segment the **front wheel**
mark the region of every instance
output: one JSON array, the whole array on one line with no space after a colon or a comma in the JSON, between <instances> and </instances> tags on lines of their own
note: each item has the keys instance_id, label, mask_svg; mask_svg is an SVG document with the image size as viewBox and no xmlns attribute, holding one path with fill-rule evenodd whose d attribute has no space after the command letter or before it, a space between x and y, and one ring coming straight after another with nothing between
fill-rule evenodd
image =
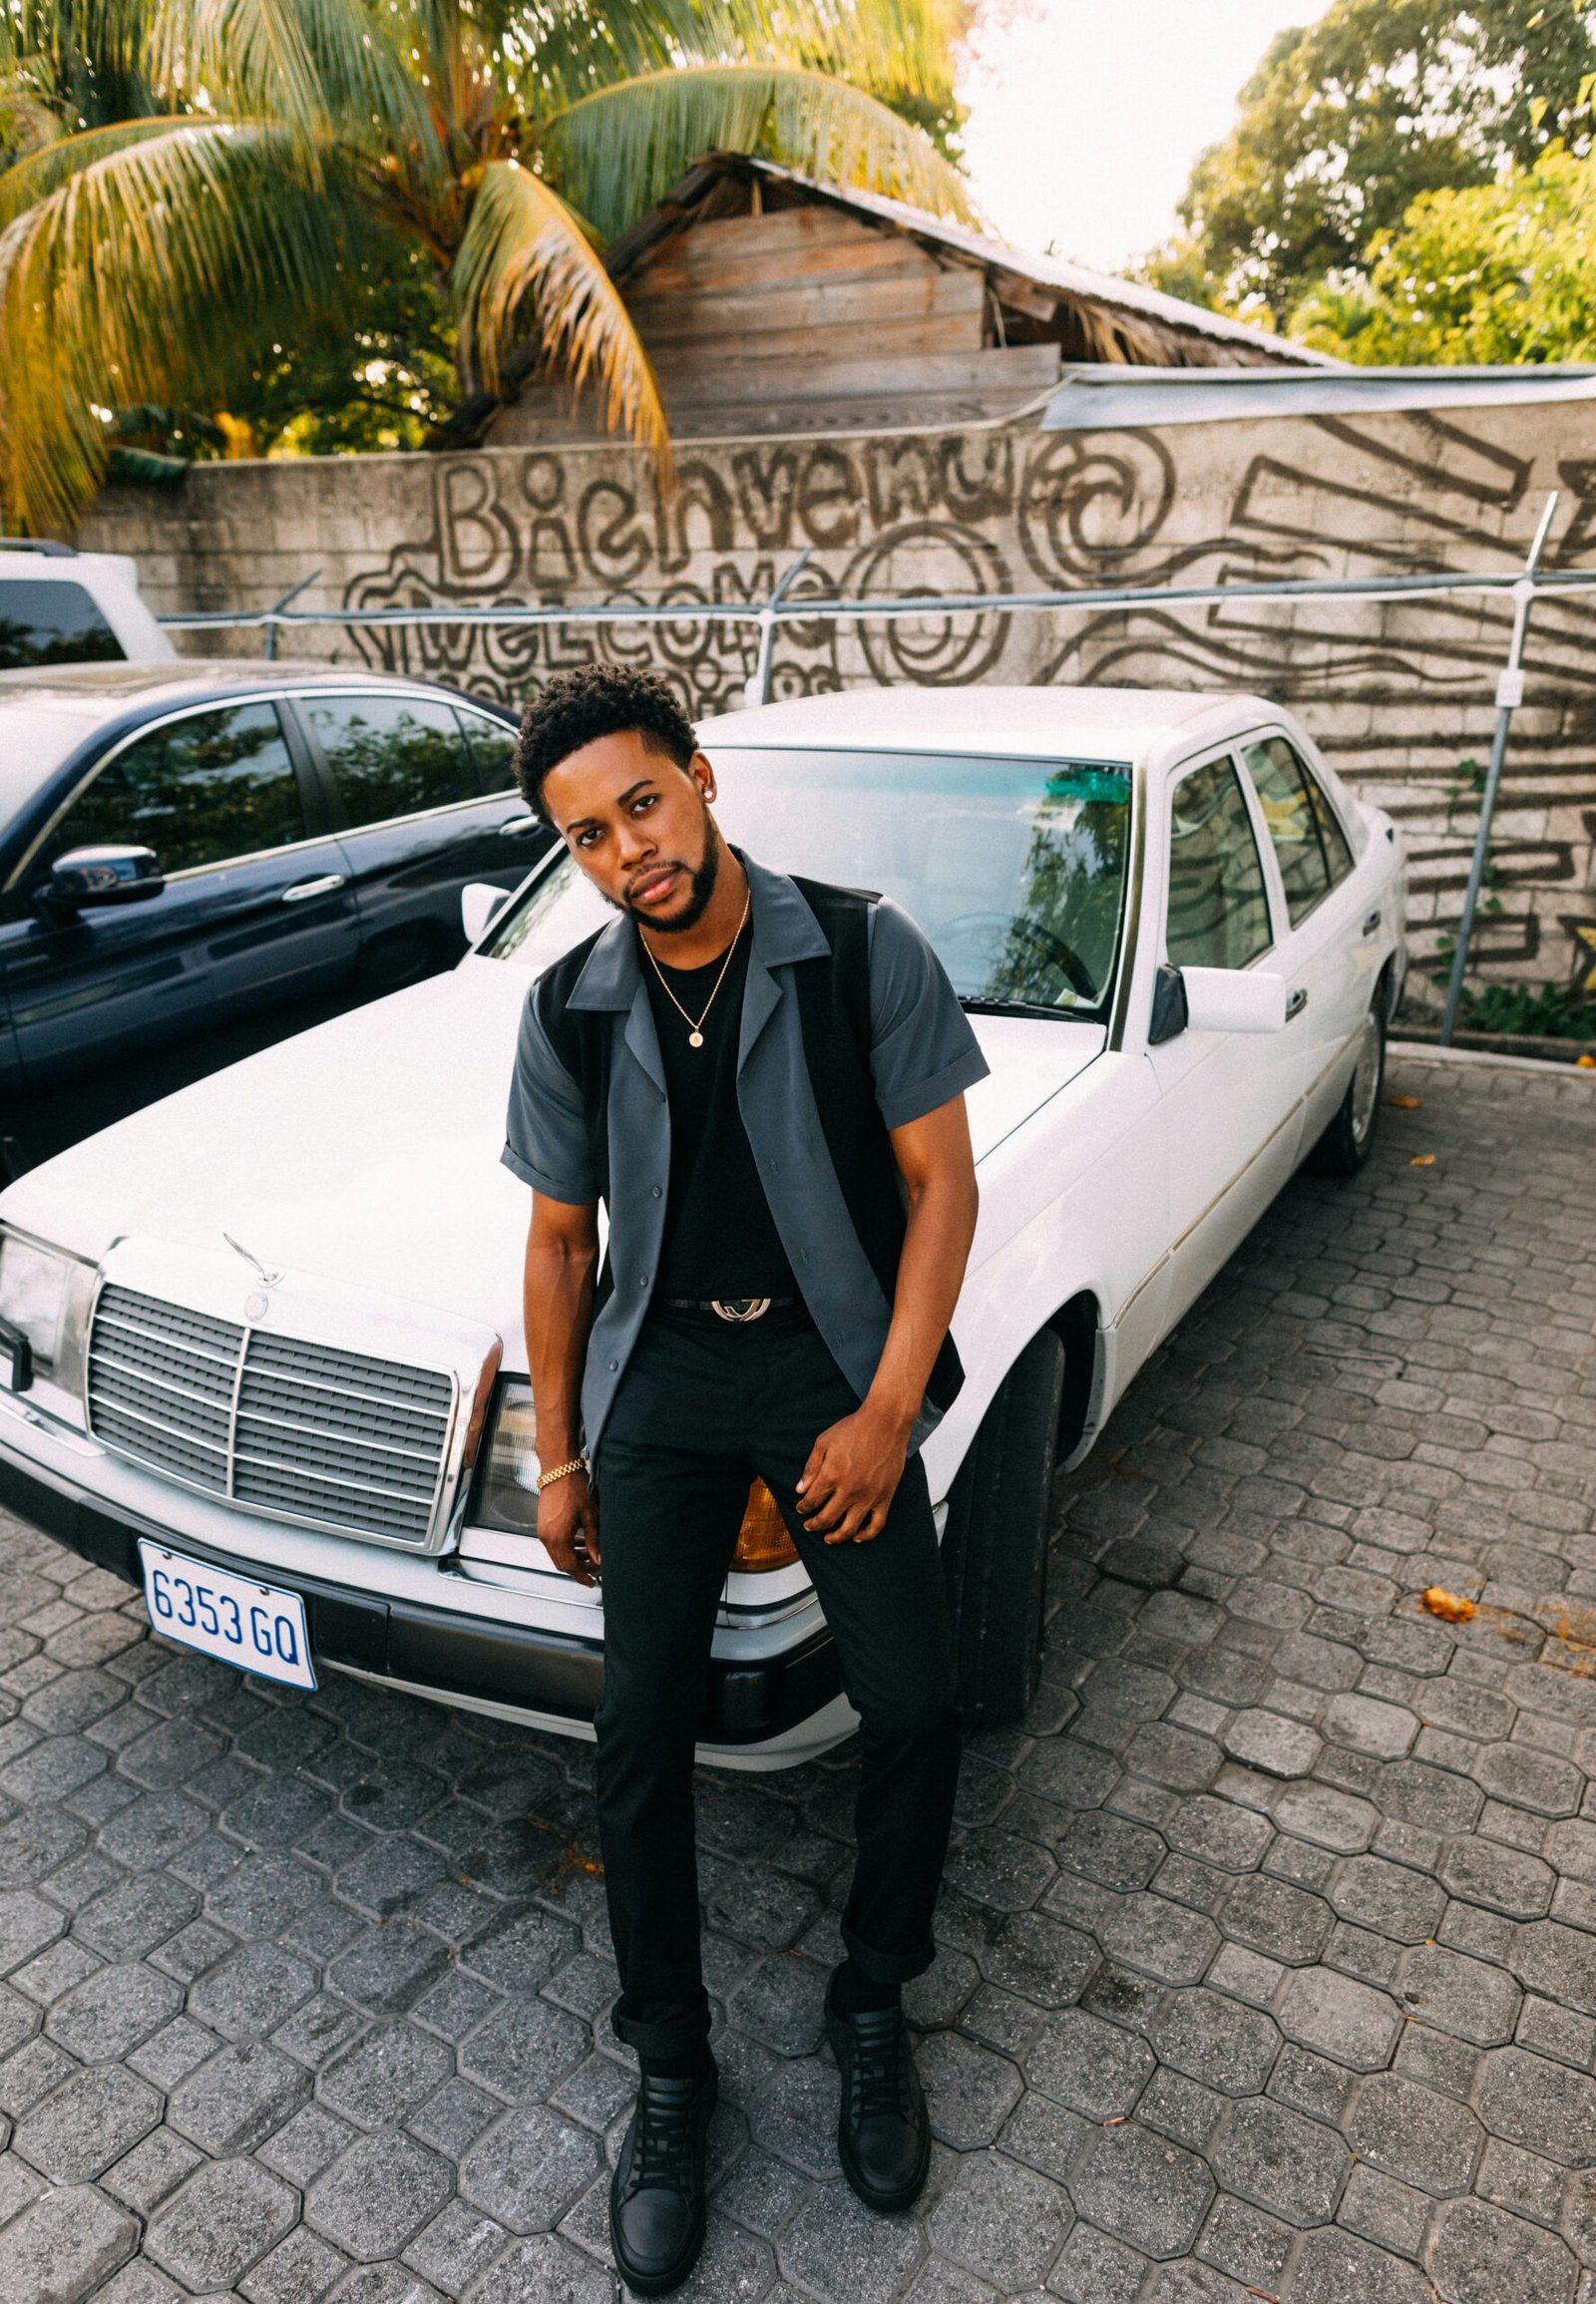
<instances>
[{"instance_id":1,"label":"front wheel","mask_svg":"<svg viewBox=\"0 0 1596 2304\"><path fill-rule=\"evenodd\" d=\"M1042 1330L1024 1349L995 1396L951 1489L942 1553L952 1616L962 1715L968 1727L996 1727L1020 1720L1036 1691L1044 1613L1047 1522L1065 1365L1064 1344L1052 1330Z\"/></svg>"},{"instance_id":2,"label":"front wheel","mask_svg":"<svg viewBox=\"0 0 1596 2304\"><path fill-rule=\"evenodd\" d=\"M1384 986L1378 988L1360 1031L1356 1066L1341 1105L1309 1156L1308 1166L1318 1173L1346 1177L1357 1175L1368 1162L1375 1139L1384 1082L1387 1025Z\"/></svg>"}]
</instances>

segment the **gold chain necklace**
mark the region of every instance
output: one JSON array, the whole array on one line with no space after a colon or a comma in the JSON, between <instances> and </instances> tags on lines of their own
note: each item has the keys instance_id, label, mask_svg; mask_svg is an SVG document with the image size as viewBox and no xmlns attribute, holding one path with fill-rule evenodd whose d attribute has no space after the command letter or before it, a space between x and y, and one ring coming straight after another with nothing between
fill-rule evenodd
<instances>
[{"instance_id":1,"label":"gold chain necklace","mask_svg":"<svg viewBox=\"0 0 1596 2304\"><path fill-rule=\"evenodd\" d=\"M661 967L644 939L639 935L639 941L668 999L689 1026L688 1044L695 1048L703 1046L702 1026L725 977L751 909L751 889L742 915L710 993L698 1017L694 1019L674 994Z\"/></svg>"}]
</instances>

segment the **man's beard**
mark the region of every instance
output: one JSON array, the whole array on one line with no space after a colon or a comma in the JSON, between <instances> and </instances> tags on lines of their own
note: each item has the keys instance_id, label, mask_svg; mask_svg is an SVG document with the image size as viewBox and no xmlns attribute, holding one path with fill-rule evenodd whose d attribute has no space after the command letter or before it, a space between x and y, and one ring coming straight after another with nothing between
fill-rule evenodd
<instances>
[{"instance_id":1,"label":"man's beard","mask_svg":"<svg viewBox=\"0 0 1596 2304\"><path fill-rule=\"evenodd\" d=\"M621 907L633 920L656 934L686 933L698 925L711 900L718 880L721 844L711 823L706 826L707 837L704 856L697 868L688 868L677 860L678 868L689 871L689 897L684 907L669 919L662 919L623 900ZM648 869L655 872L660 868L656 865Z\"/></svg>"}]
</instances>

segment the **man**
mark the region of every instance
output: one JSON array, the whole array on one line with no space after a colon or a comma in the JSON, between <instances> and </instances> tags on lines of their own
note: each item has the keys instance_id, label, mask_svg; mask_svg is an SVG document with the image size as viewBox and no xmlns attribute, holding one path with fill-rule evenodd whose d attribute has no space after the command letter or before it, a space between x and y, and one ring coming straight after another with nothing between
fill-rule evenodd
<instances>
[{"instance_id":1,"label":"man","mask_svg":"<svg viewBox=\"0 0 1596 2304\"><path fill-rule=\"evenodd\" d=\"M906 915L869 895L788 879L727 847L712 814L716 775L668 686L652 674L596 665L556 675L526 715L516 761L522 787L619 917L547 971L528 995L512 1089L505 1161L534 1191L524 1293L537 1433L540 1538L557 1567L587 1586L602 1575L606 1677L597 1723L598 1823L620 1991L612 2022L640 2060L638 2100L610 2190L616 2268L638 2294L662 2294L687 2276L703 2243L704 2140L717 2090L700 1962L691 1773L719 1598L754 1475L770 1486L818 1593L861 1724L856 1866L825 2018L842 2076L839 2156L858 2196L883 2211L914 2201L930 2162L926 2110L900 2005L901 1984L927 1968L960 1754L951 1644L920 1443L960 1382L949 1331L974 1231L978 1198L963 1094L988 1068L939 962ZM598 1200L610 1219L606 1266L598 1273Z\"/></svg>"}]
</instances>

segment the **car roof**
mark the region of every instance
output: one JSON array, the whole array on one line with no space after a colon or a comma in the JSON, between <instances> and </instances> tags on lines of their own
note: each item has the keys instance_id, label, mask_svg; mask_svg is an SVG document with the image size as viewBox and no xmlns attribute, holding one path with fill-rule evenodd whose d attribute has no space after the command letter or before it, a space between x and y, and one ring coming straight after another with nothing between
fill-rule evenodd
<instances>
[{"instance_id":1,"label":"car roof","mask_svg":"<svg viewBox=\"0 0 1596 2304\"><path fill-rule=\"evenodd\" d=\"M1188 735L1196 740L1279 714L1266 699L1237 692L1197 693L1189 690L1067 686L1010 687L978 685L963 688L910 686L853 689L762 706L706 720L698 729L702 741L753 748L798 746L1109 759L1134 763L1172 735Z\"/></svg>"},{"instance_id":2,"label":"car roof","mask_svg":"<svg viewBox=\"0 0 1596 2304\"><path fill-rule=\"evenodd\" d=\"M308 659L267 661L243 658L191 659L147 662L123 661L55 665L0 672L0 711L11 701L83 718L86 727L125 712L181 705L283 687L302 687L309 679L321 686L420 688L459 693L440 681ZM468 699L498 710L489 699Z\"/></svg>"}]
</instances>

